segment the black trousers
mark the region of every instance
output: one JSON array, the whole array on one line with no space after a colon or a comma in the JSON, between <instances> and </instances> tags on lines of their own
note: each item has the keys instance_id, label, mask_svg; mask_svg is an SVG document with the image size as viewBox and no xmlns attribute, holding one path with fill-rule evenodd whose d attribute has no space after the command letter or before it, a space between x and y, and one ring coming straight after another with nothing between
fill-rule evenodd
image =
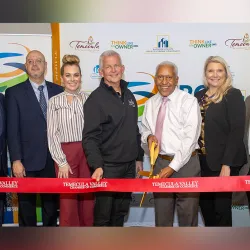
<instances>
[{"instance_id":1,"label":"black trousers","mask_svg":"<svg viewBox=\"0 0 250 250\"><path fill-rule=\"evenodd\" d=\"M124 218L128 213L130 205L131 197L131 193L100 192L96 194L96 198L94 212L94 226L107 226L122 227L124 224ZM135 178L135 161L126 163L118 164L111 163L113 164L104 164L103 171L104 169L104 174L103 178Z\"/></svg>"},{"instance_id":2,"label":"black trousers","mask_svg":"<svg viewBox=\"0 0 250 250\"><path fill-rule=\"evenodd\" d=\"M231 209L232 205L232 192L212 192L210 193L200 193L200 206L204 221L206 227L232 227L232 213ZM201 177L216 177L220 175L220 171L212 171L207 164L206 156L202 155L199 155L201 168ZM232 167L230 175L233 176L239 176L240 167Z\"/></svg>"},{"instance_id":3,"label":"black trousers","mask_svg":"<svg viewBox=\"0 0 250 250\"><path fill-rule=\"evenodd\" d=\"M18 211L19 227L34 227L37 225L36 208L36 194L18 193ZM42 214L42 218L43 226L57 226L57 211L59 203L59 199L57 194L40 194L41 200ZM56 178L55 171L54 162L51 157L51 156L48 152L48 155L45 168L39 171L26 171L26 177L43 178Z\"/></svg>"}]
</instances>

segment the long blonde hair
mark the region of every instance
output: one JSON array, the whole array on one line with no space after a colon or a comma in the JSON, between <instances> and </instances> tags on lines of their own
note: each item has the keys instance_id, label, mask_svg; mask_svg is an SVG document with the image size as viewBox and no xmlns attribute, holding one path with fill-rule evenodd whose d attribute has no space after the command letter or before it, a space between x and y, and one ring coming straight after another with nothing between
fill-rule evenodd
<instances>
[{"instance_id":1,"label":"long blonde hair","mask_svg":"<svg viewBox=\"0 0 250 250\"><path fill-rule=\"evenodd\" d=\"M224 83L223 82L221 86L220 85L212 98L210 98L211 102L218 103L220 102L227 93L230 88L232 88L232 76L228 65L224 59L222 57L218 56L211 56L207 58L207 59L204 66L203 78L204 84L207 88L209 88L208 83L206 77L206 71L209 63L219 63L224 67L226 74L226 79Z\"/></svg>"}]
</instances>

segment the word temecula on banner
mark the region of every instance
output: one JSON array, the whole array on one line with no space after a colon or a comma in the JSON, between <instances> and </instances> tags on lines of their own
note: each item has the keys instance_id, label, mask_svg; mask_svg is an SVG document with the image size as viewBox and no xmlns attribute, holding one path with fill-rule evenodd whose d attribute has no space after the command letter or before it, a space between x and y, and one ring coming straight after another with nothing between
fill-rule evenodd
<instances>
[{"instance_id":1,"label":"word temecula on banner","mask_svg":"<svg viewBox=\"0 0 250 250\"><path fill-rule=\"evenodd\" d=\"M83 193L107 191L124 192L228 192L235 191L233 192L250 191L250 176L231 176L226 178L216 177L193 177L173 179L170 181L166 179L103 179L98 182L91 179L82 178L77 180L74 178L70 178L65 181L65 179L58 178L54 179L50 178L21 178L17 181L9 177L0 177L0 185L1 183L0 193L7 192L30 193Z\"/></svg>"},{"instance_id":2,"label":"word temecula on banner","mask_svg":"<svg viewBox=\"0 0 250 250\"><path fill-rule=\"evenodd\" d=\"M250 48L250 41L248 33L245 33L244 37L242 38L236 38L228 39L225 41L225 45L233 49L244 49L249 50Z\"/></svg>"},{"instance_id":3,"label":"word temecula on banner","mask_svg":"<svg viewBox=\"0 0 250 250\"><path fill-rule=\"evenodd\" d=\"M154 182L151 184L155 187L164 188L198 188L198 181L194 181L178 182L174 182L168 181L170 182L164 182L160 181L162 182Z\"/></svg>"},{"instance_id":4,"label":"word temecula on banner","mask_svg":"<svg viewBox=\"0 0 250 250\"><path fill-rule=\"evenodd\" d=\"M66 187L70 187L70 189L90 189L102 187L107 187L107 182L87 182L89 183L85 182L63 182L63 186Z\"/></svg>"},{"instance_id":5,"label":"word temecula on banner","mask_svg":"<svg viewBox=\"0 0 250 250\"><path fill-rule=\"evenodd\" d=\"M87 41L78 40L74 40L69 43L69 46L74 49L77 50L84 51L88 51L92 52L95 51L99 51L99 42L94 42L94 40L92 36L90 36Z\"/></svg>"}]
</instances>

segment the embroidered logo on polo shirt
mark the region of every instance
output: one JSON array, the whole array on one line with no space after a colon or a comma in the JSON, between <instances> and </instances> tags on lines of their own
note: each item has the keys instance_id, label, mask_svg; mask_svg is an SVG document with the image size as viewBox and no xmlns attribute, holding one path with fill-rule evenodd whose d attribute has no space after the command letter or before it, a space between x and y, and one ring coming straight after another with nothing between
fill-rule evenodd
<instances>
[{"instance_id":1,"label":"embroidered logo on polo shirt","mask_svg":"<svg viewBox=\"0 0 250 250\"><path fill-rule=\"evenodd\" d=\"M135 104L133 100L131 99L129 100L128 101L128 102L130 106L135 107Z\"/></svg>"}]
</instances>

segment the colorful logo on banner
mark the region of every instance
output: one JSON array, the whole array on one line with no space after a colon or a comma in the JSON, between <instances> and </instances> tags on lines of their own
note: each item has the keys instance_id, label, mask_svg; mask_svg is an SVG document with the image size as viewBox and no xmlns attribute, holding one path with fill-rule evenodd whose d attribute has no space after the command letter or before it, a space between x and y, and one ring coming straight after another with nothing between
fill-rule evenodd
<instances>
[{"instance_id":1,"label":"colorful logo on banner","mask_svg":"<svg viewBox=\"0 0 250 250\"><path fill-rule=\"evenodd\" d=\"M149 85L151 87L152 85L150 81L149 82L143 81L130 81L128 85L128 89L129 87L130 89L135 96L137 100L138 110L138 117L142 116L144 109L144 105L147 100L151 97L157 93L157 89L154 83L153 84L153 88L148 91L146 90L138 90L140 86L145 86ZM142 74L150 76L150 78L149 79L154 82L154 76L148 73L142 72L137 72L138 74Z\"/></svg>"},{"instance_id":2,"label":"colorful logo on banner","mask_svg":"<svg viewBox=\"0 0 250 250\"><path fill-rule=\"evenodd\" d=\"M130 42L126 41L120 41L112 40L111 43L111 48L114 49L130 50L138 47L139 46L133 43L135 42L128 41Z\"/></svg>"},{"instance_id":3,"label":"colorful logo on banner","mask_svg":"<svg viewBox=\"0 0 250 250\"><path fill-rule=\"evenodd\" d=\"M246 32L242 38L230 38L225 41L225 45L230 48L235 49L242 49L249 50L250 48L250 40L248 32L247 34Z\"/></svg>"},{"instance_id":4,"label":"colorful logo on banner","mask_svg":"<svg viewBox=\"0 0 250 250\"><path fill-rule=\"evenodd\" d=\"M90 76L92 79L100 79L101 77L99 73L99 65L95 65L93 68L93 70Z\"/></svg>"},{"instance_id":5,"label":"colorful logo on banner","mask_svg":"<svg viewBox=\"0 0 250 250\"><path fill-rule=\"evenodd\" d=\"M95 39L91 36L88 36L90 37L86 40L74 40L69 43L69 46L74 49L80 51L81 51L98 52L100 48L99 44L100 43L93 40Z\"/></svg>"},{"instance_id":6,"label":"colorful logo on banner","mask_svg":"<svg viewBox=\"0 0 250 250\"><path fill-rule=\"evenodd\" d=\"M12 44L11 49L13 51L4 51L0 52L0 92L4 92L7 88L15 85L26 80L28 78L25 70L25 66L24 64L26 56L30 50L29 48L21 44L15 43L9 43L11 46ZM22 53L18 52L21 48ZM24 48L25 52L23 54L23 50Z\"/></svg>"},{"instance_id":7,"label":"colorful logo on banner","mask_svg":"<svg viewBox=\"0 0 250 250\"><path fill-rule=\"evenodd\" d=\"M174 48L170 46L170 40L169 35L157 35L156 38L156 46L151 49L145 51L147 52L144 53L155 54L163 54L176 53L180 53L180 50L174 49Z\"/></svg>"},{"instance_id":8,"label":"colorful logo on banner","mask_svg":"<svg viewBox=\"0 0 250 250\"><path fill-rule=\"evenodd\" d=\"M210 48L214 46L217 46L217 44L211 40L190 40L190 42L189 46L195 48Z\"/></svg>"}]
</instances>

